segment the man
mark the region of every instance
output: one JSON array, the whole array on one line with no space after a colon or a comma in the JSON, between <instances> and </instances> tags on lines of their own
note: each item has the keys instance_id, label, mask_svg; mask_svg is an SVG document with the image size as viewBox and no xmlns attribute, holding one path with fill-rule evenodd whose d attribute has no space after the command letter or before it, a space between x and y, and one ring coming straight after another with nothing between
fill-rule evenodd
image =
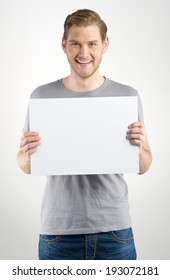
<instances>
[{"instance_id":1,"label":"man","mask_svg":"<svg viewBox=\"0 0 170 280\"><path fill-rule=\"evenodd\" d=\"M108 175L88 175L48 176L46 185L46 189L42 206L41 231L39 243L39 259L73 260L78 259L136 259L136 253L131 225L131 220L129 215L128 196L127 186L122 174L114 174ZM130 124L127 133L125 130L125 136L131 144L139 146L140 170L140 174L144 173L149 169L152 158L143 122L142 107L137 91L129 86L122 85L100 75L99 72L99 66L103 55L107 50L109 42L107 35L107 26L97 13L87 9L83 9L73 13L66 18L64 26L64 32L62 42L62 47L70 65L70 75L64 78L49 84L38 87L32 94L30 98L72 98L110 96L130 96L137 95L139 103L139 119ZM27 114L23 135L20 144L20 150L18 154L18 164L25 173L30 173L30 158L37 150L40 144L40 135L36 132L29 131L29 123Z\"/></svg>"}]
</instances>

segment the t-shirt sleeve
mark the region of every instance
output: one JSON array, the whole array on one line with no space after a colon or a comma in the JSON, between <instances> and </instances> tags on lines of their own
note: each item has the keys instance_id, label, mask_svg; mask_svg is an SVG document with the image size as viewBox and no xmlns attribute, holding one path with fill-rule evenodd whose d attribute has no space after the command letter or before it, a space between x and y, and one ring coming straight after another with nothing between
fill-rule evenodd
<instances>
[{"instance_id":1,"label":"t-shirt sleeve","mask_svg":"<svg viewBox=\"0 0 170 280\"><path fill-rule=\"evenodd\" d=\"M30 131L29 115L29 102L28 104L25 120L24 125L22 129L22 132ZM33 98L38 98L39 96L38 97L39 91L38 92L39 88L42 88L40 87L39 87L37 88L31 93L30 98L29 100Z\"/></svg>"}]
</instances>

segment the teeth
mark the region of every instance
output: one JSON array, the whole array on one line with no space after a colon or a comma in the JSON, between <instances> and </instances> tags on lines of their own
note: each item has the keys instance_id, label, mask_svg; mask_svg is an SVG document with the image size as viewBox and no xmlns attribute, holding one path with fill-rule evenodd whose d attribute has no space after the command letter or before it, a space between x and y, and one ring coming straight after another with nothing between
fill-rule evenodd
<instances>
[{"instance_id":1,"label":"teeth","mask_svg":"<svg viewBox=\"0 0 170 280\"><path fill-rule=\"evenodd\" d=\"M81 64L86 64L91 62L89 61L81 61L77 60L77 62Z\"/></svg>"}]
</instances>

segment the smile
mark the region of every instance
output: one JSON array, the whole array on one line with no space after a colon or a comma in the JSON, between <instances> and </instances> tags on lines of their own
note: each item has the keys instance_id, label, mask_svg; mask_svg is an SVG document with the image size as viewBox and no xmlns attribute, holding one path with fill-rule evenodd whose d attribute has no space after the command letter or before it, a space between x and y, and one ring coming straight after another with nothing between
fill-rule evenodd
<instances>
[{"instance_id":1,"label":"smile","mask_svg":"<svg viewBox=\"0 0 170 280\"><path fill-rule=\"evenodd\" d=\"M92 62L90 61L86 61L77 60L75 61L79 64L85 65L83 64L90 64Z\"/></svg>"}]
</instances>

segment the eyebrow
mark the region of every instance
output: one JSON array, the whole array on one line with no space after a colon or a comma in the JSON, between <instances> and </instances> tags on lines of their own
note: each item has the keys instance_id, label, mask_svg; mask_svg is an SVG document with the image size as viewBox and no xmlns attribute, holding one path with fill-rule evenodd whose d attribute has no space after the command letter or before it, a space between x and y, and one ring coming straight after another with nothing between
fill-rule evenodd
<instances>
[{"instance_id":1,"label":"eyebrow","mask_svg":"<svg viewBox=\"0 0 170 280\"><path fill-rule=\"evenodd\" d=\"M72 43L81 43L77 40L70 39L69 42ZM96 40L91 40L86 43L98 43L100 41Z\"/></svg>"}]
</instances>

